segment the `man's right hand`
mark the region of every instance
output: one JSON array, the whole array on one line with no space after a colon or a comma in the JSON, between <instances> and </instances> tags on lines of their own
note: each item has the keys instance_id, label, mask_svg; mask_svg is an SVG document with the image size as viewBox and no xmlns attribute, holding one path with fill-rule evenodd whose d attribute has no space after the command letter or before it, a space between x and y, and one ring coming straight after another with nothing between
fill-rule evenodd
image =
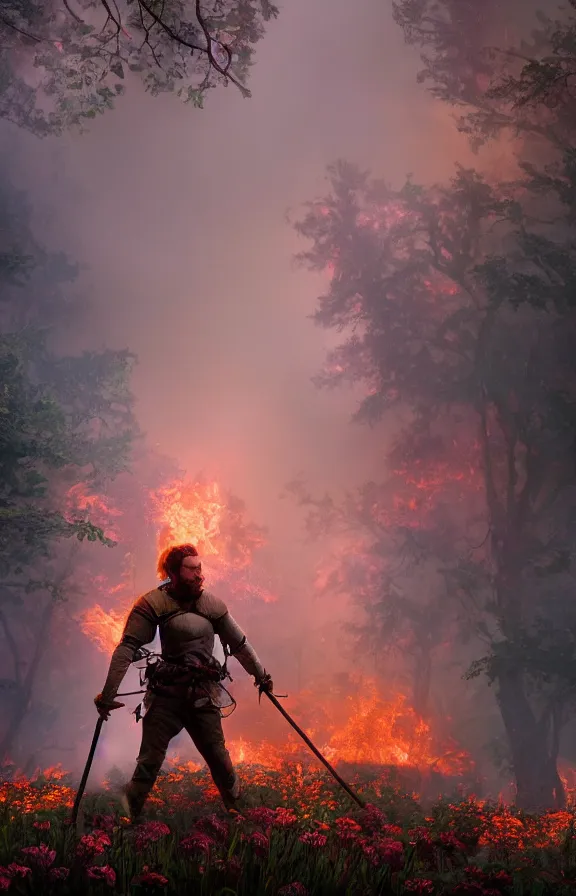
<instances>
[{"instance_id":1,"label":"man's right hand","mask_svg":"<svg viewBox=\"0 0 576 896\"><path fill-rule=\"evenodd\" d=\"M114 700L104 700L101 693L94 698L94 703L101 719L106 720L110 719L110 711L126 706L122 703Z\"/></svg>"}]
</instances>

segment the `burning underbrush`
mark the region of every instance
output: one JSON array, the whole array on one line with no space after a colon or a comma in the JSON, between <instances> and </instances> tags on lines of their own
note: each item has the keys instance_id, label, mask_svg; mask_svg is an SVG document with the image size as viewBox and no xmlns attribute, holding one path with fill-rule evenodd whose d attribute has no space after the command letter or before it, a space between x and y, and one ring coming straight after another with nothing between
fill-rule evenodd
<instances>
[{"instance_id":1,"label":"burning underbrush","mask_svg":"<svg viewBox=\"0 0 576 896\"><path fill-rule=\"evenodd\" d=\"M357 767L352 781L368 802L367 809L357 809L322 769L288 760L279 771L246 764L241 769L246 788L240 816L225 816L207 771L184 764L174 764L161 775L149 801L148 819L136 826L120 815L113 793L115 775L111 772L107 790L86 797L82 830L76 831L68 821L74 796L70 780L58 769L50 769L33 781L21 779L0 785L0 892L58 894L147 893L255 896L358 896L417 893L432 896L504 896L535 893L545 896L572 894L576 885L575 812L568 811L529 817L504 806L474 799L439 801L425 810L400 786Z\"/></svg>"}]
</instances>

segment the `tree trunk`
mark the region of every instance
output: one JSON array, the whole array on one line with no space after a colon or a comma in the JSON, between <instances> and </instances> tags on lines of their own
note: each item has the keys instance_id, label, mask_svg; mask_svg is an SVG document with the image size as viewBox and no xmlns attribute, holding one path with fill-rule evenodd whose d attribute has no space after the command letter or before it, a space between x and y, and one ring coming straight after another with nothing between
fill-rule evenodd
<instances>
[{"instance_id":1,"label":"tree trunk","mask_svg":"<svg viewBox=\"0 0 576 896\"><path fill-rule=\"evenodd\" d=\"M511 749L513 768L516 784L516 806L527 811L539 812L552 809L559 809L565 807L565 793L557 768L557 753L548 743L547 733L538 722L526 696L522 672L518 670L505 670L498 675L498 702Z\"/></svg>"},{"instance_id":2,"label":"tree trunk","mask_svg":"<svg viewBox=\"0 0 576 896\"><path fill-rule=\"evenodd\" d=\"M9 758L30 707L33 691L40 665L48 643L50 625L55 607L55 603L51 597L40 617L33 657L24 676L20 692L20 699L9 722L8 727L0 744L0 762L4 761Z\"/></svg>"}]
</instances>

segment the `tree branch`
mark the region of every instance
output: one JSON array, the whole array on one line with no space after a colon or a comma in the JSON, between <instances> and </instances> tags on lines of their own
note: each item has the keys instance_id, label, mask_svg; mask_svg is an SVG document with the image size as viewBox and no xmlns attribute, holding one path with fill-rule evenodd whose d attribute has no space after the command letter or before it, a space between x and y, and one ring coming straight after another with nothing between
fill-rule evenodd
<instances>
[{"instance_id":1,"label":"tree branch","mask_svg":"<svg viewBox=\"0 0 576 896\"><path fill-rule=\"evenodd\" d=\"M31 34L28 32L18 27L12 23L1 14L0 15L0 21L4 23L6 26L25 37L37 43L43 42L44 39Z\"/></svg>"},{"instance_id":2,"label":"tree branch","mask_svg":"<svg viewBox=\"0 0 576 896\"><path fill-rule=\"evenodd\" d=\"M63 0L63 4L68 12L77 22L81 24L85 24L85 22L78 14L73 11L68 2L68 0Z\"/></svg>"},{"instance_id":3,"label":"tree branch","mask_svg":"<svg viewBox=\"0 0 576 896\"><path fill-rule=\"evenodd\" d=\"M207 47L203 47L192 43L183 38L179 35L156 14L144 0L138 0L139 4L161 29L175 42L193 51L198 51L207 55L211 65L221 75L235 84L244 96L248 97L251 96L251 92L229 72L229 64L226 68L222 68L213 55L211 48L212 39L208 29L200 11L200 1L196 0L196 14L200 25L205 35L207 42ZM231 63L231 55L229 49L222 44L228 55ZM107 0L100 0L104 3Z\"/></svg>"}]
</instances>

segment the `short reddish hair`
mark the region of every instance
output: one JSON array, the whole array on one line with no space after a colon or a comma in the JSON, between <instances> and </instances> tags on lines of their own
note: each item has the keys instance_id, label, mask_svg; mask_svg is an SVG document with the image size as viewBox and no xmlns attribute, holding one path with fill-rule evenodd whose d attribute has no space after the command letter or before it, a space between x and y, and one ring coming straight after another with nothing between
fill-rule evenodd
<instances>
[{"instance_id":1,"label":"short reddish hair","mask_svg":"<svg viewBox=\"0 0 576 896\"><path fill-rule=\"evenodd\" d=\"M198 556L198 552L195 546L191 544L182 544L167 548L162 552L158 560L157 569L158 575L163 578L169 578L173 581L178 575L183 559L188 556Z\"/></svg>"}]
</instances>

